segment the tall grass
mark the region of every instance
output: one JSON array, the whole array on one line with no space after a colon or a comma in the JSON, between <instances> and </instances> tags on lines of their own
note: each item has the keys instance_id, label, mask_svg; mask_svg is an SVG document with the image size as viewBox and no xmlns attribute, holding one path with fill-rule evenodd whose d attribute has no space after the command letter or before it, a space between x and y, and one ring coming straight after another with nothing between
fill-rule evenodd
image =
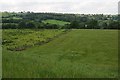
<instances>
[{"instance_id":1,"label":"tall grass","mask_svg":"<svg viewBox=\"0 0 120 80\"><path fill-rule=\"evenodd\" d=\"M54 39L48 43L45 44L40 46L36 46L20 52L6 50L6 48L3 48L3 77L6 78L114 78L118 77L118 46L118 31L114 30L72 30L66 34L62 35L59 37Z\"/></svg>"}]
</instances>

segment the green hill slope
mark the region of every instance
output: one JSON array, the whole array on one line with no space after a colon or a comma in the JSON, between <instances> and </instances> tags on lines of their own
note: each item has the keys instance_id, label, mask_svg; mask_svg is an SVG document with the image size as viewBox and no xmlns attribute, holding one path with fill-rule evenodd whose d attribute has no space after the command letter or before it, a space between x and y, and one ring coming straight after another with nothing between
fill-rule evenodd
<instances>
[{"instance_id":1,"label":"green hill slope","mask_svg":"<svg viewBox=\"0 0 120 80\"><path fill-rule=\"evenodd\" d=\"M42 21L44 23L54 24L64 26L66 24L71 24L68 22L58 20L54 20L51 19Z\"/></svg>"}]
</instances>

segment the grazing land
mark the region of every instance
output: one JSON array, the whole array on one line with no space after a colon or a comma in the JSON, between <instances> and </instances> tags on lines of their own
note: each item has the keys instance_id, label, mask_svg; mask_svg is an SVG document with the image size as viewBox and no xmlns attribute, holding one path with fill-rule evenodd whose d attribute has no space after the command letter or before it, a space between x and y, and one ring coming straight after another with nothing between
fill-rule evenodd
<instances>
[{"instance_id":1,"label":"grazing land","mask_svg":"<svg viewBox=\"0 0 120 80\"><path fill-rule=\"evenodd\" d=\"M3 30L3 55L3 78L62 78L110 78L114 78L118 77L118 31L116 30L85 30L75 29L68 31L64 32L64 30L37 30L39 31L31 30L25 30L27 29L21 30L13 30L9 29L7 30ZM16 47L26 44L27 46L29 41L29 45L34 45L25 50L17 51L12 51L7 48ZM45 41L49 38L53 39L52 40L46 43L39 45L35 45L33 44L40 41ZM56 35L60 35L56 38L54 36ZM66 33L67 34L62 34L62 33Z\"/></svg>"},{"instance_id":2,"label":"grazing land","mask_svg":"<svg viewBox=\"0 0 120 80\"><path fill-rule=\"evenodd\" d=\"M51 19L42 21L44 23L54 24L58 25L63 26L66 24L70 24L70 22L68 22L57 20L51 20L53 19L49 20Z\"/></svg>"}]
</instances>

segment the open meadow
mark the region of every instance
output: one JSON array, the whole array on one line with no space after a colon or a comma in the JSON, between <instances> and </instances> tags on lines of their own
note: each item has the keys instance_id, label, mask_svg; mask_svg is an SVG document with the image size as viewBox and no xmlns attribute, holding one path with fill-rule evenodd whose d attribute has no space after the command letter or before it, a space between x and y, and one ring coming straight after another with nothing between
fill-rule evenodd
<instances>
[{"instance_id":1,"label":"open meadow","mask_svg":"<svg viewBox=\"0 0 120 80\"><path fill-rule=\"evenodd\" d=\"M22 30L22 29L7 29L3 30L3 52L2 56L3 64L2 63L3 69L3 78L114 78L118 77L118 31L116 30L98 30L90 29L92 30L86 29L82 29L62 30L34 30L30 29L30 30L26 29Z\"/></svg>"}]
</instances>

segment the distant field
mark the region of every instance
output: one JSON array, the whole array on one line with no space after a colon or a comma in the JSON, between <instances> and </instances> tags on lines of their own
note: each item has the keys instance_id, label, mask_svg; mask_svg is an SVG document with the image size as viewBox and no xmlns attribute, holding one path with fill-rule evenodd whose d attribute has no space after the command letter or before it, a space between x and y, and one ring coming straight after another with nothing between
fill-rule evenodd
<instances>
[{"instance_id":1,"label":"distant field","mask_svg":"<svg viewBox=\"0 0 120 80\"><path fill-rule=\"evenodd\" d=\"M118 31L116 30L72 30L62 35L57 38L55 38L51 41L43 45L38 45L23 51L13 51L7 50L5 46L3 48L3 78L62 78L110 78L114 78L118 76ZM31 35L25 37L25 35L20 33L20 34L16 32L15 33L10 30L11 33L7 33L7 31L3 32L3 37L9 37L9 39L13 39L14 41L14 35L19 34L18 38L21 41L15 44L21 44L25 42L26 42L27 38L30 39L35 39L35 35L33 35L34 33ZM48 35L53 33L52 32L48 30ZM40 38L41 36L41 31L36 32L39 33ZM26 29L25 31L21 31L24 33L27 33ZM12 35L12 37L9 36ZM25 39L25 40L22 39L26 38ZM23 36L24 38L21 37Z\"/></svg>"},{"instance_id":2,"label":"distant field","mask_svg":"<svg viewBox=\"0 0 120 80\"><path fill-rule=\"evenodd\" d=\"M68 22L57 20L51 20L53 19L49 20L51 19L42 21L44 23L54 24L64 26L66 24L71 24Z\"/></svg>"}]
</instances>

